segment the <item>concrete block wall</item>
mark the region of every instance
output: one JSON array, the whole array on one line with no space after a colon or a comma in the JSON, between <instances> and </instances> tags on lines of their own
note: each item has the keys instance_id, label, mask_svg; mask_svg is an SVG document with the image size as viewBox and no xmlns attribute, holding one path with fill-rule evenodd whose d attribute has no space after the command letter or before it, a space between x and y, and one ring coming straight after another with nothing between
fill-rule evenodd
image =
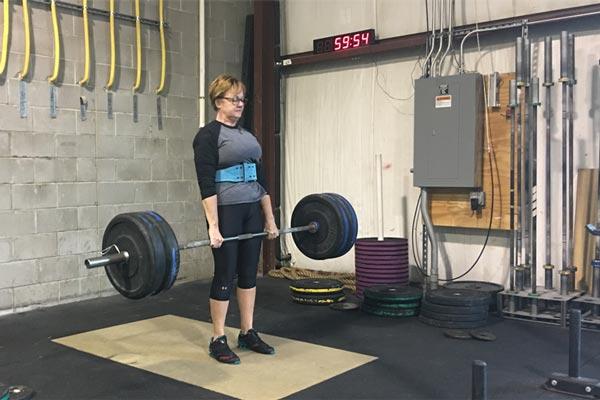
<instances>
[{"instance_id":1,"label":"concrete block wall","mask_svg":"<svg viewBox=\"0 0 600 400\"><path fill-rule=\"evenodd\" d=\"M206 0L206 7L206 79L206 87L218 75L222 73L232 74L241 80L246 16L253 13L252 0ZM215 113L208 98L206 104L206 111L207 121L214 118Z\"/></svg>"},{"instance_id":2,"label":"concrete block wall","mask_svg":"<svg viewBox=\"0 0 600 400\"><path fill-rule=\"evenodd\" d=\"M135 75L135 36L133 23L117 20L118 61L113 98L113 119L108 118L105 85L108 74L109 51L108 20L90 15L92 61L90 84L82 89L77 83L83 74L83 23L80 13L58 9L62 48L56 120L49 116L49 86L46 79L51 73L53 58L52 26L48 7L30 3L32 42L31 68L27 81L29 106L27 119L19 116L19 82L15 77L23 62L24 36L20 2L11 2L10 45L7 70L0 78L0 314L4 314L88 298L115 294L102 269L86 270L83 259L99 254L104 228L117 213L151 209L163 215L172 226L180 243L207 237L195 174L191 143L198 127L199 68L198 63L198 2L194 0L165 0L165 14L169 27L166 34L168 57L166 90L160 98L162 111L162 130L158 125L157 98L153 91L158 84L160 71L160 50L158 28L142 25L143 64L142 87L138 95L139 121L133 122L131 89ZM243 39L243 20L252 7L249 1L207 1L207 48L208 80L224 70L240 76ZM208 278L212 273L212 259L208 248L182 252L180 281ZM142 17L158 19L157 0L142 0ZM116 1L118 12L133 15L133 0ZM87 119L82 122L79 106L81 96L88 101ZM89 7L108 9L108 0L89 1Z\"/></svg>"}]
</instances>

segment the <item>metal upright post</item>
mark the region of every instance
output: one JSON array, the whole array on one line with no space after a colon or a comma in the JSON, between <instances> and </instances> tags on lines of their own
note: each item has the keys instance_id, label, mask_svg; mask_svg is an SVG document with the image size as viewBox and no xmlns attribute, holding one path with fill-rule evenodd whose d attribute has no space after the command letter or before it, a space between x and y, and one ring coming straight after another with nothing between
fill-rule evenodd
<instances>
[{"instance_id":1,"label":"metal upright post","mask_svg":"<svg viewBox=\"0 0 600 400\"><path fill-rule=\"evenodd\" d=\"M487 364L483 361L479 360L475 360L472 364L472 393L471 400L487 400Z\"/></svg>"},{"instance_id":2,"label":"metal upright post","mask_svg":"<svg viewBox=\"0 0 600 400\"><path fill-rule=\"evenodd\" d=\"M563 202L562 213L562 271L568 271L570 267L571 259L570 249L571 237L570 223L571 219L570 213L572 196L568 193L571 186L570 180L571 174L568 168L571 164L569 148L569 111L568 107L569 85L569 80L567 63L569 51L568 50L568 33L562 30L560 39L561 59L560 57L561 74L560 81L562 85L562 198Z\"/></svg>"},{"instance_id":3,"label":"metal upright post","mask_svg":"<svg viewBox=\"0 0 600 400\"><path fill-rule=\"evenodd\" d=\"M515 167L514 163L515 153L515 125L517 108L518 104L517 97L517 85L516 80L510 80L509 87L509 106L511 111L510 120L510 152L509 156L510 170L510 257L509 264L510 286L511 291L515 291L515 280L514 276L517 259L517 233L515 227Z\"/></svg>"},{"instance_id":4,"label":"metal upright post","mask_svg":"<svg viewBox=\"0 0 600 400\"><path fill-rule=\"evenodd\" d=\"M530 88L530 102L529 106L531 111L529 124L530 130L529 156L530 166L529 170L530 198L529 206L530 216L530 241L531 263L531 293L535 295L537 292L537 109L540 104L539 97L539 78L536 77L531 79Z\"/></svg>"},{"instance_id":5,"label":"metal upright post","mask_svg":"<svg viewBox=\"0 0 600 400\"><path fill-rule=\"evenodd\" d=\"M545 223L546 227L545 234L545 289L552 289L553 266L551 259L551 235L552 231L551 216L552 212L551 187L551 139L552 106L551 87L554 85L553 80L552 57L552 36L546 36L544 44L545 53L544 56L544 68L545 106L544 104L545 112L546 133L545 138L546 142L545 155Z\"/></svg>"},{"instance_id":6,"label":"metal upright post","mask_svg":"<svg viewBox=\"0 0 600 400\"><path fill-rule=\"evenodd\" d=\"M590 398L596 398L600 397L600 382L596 379L580 377L581 353L581 311L577 309L570 310L569 325L569 362L568 375L560 373L552 373L550 377L543 386L548 390Z\"/></svg>"},{"instance_id":7,"label":"metal upright post","mask_svg":"<svg viewBox=\"0 0 600 400\"><path fill-rule=\"evenodd\" d=\"M576 82L575 75L575 57L574 48L575 42L573 34L568 34L568 58L567 62L568 84L568 143L569 161L568 165L569 171L569 186L568 190L570 210L569 211L569 229L571 237L569 248L572 258L574 223L574 218L573 201L574 193L573 188L574 176L574 162L573 157L574 145L573 122L573 98L574 86ZM576 266L572 265L572 259L571 262L568 266L571 272L571 291L576 289L575 276Z\"/></svg>"},{"instance_id":8,"label":"metal upright post","mask_svg":"<svg viewBox=\"0 0 600 400\"><path fill-rule=\"evenodd\" d=\"M526 287L532 286L532 279L531 273L534 269L532 262L532 246L534 246L535 239L532 235L533 197L532 156L532 152L533 147L531 129L531 87L531 72L530 63L531 65L530 42L528 35L523 38L523 67L524 89L524 118L523 141L523 199L522 203L524 212L523 219L524 225L525 275Z\"/></svg>"},{"instance_id":9,"label":"metal upright post","mask_svg":"<svg viewBox=\"0 0 600 400\"><path fill-rule=\"evenodd\" d=\"M520 103L519 89L523 87L524 83L523 78L523 37L517 37L515 51L516 55L515 59L516 83L517 88L516 99L517 104L516 113L516 151L517 179L516 188L519 194L518 219L518 226L516 238L516 257L515 264L521 266L522 262L524 218L524 207L523 176L523 166L522 162L523 158L522 149L523 151L522 128L522 117Z\"/></svg>"}]
</instances>

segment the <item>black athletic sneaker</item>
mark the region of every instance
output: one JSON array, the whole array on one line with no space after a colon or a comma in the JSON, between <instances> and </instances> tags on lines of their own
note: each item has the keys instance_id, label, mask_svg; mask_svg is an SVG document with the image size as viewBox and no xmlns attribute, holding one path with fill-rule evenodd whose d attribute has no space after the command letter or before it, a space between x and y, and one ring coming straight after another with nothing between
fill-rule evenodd
<instances>
[{"instance_id":1,"label":"black athletic sneaker","mask_svg":"<svg viewBox=\"0 0 600 400\"><path fill-rule=\"evenodd\" d=\"M271 346L267 344L260 338L258 334L254 329L249 329L246 334L240 333L238 337L238 347L240 348L249 349L258 353L265 354L275 354L275 349Z\"/></svg>"},{"instance_id":2,"label":"black athletic sneaker","mask_svg":"<svg viewBox=\"0 0 600 400\"><path fill-rule=\"evenodd\" d=\"M239 364L240 360L238 356L230 349L227 343L227 339L225 335L216 338L211 341L209 345L209 350L210 356L214 358L218 361L223 363L232 364Z\"/></svg>"}]
</instances>

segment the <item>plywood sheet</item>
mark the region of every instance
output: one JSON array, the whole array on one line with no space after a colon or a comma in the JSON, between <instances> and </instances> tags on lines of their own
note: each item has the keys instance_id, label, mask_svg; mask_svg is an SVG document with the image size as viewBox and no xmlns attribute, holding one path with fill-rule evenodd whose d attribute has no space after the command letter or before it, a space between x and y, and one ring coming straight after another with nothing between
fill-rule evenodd
<instances>
[{"instance_id":1,"label":"plywood sheet","mask_svg":"<svg viewBox=\"0 0 600 400\"><path fill-rule=\"evenodd\" d=\"M240 399L271 399L282 398L372 361L375 357L270 335L260 334L263 339L276 348L276 355L261 355L248 350L235 349L241 360L240 365L227 365L219 363L208 355L208 343L212 333L212 324L171 315L158 317L83 333L54 340L63 345L120 363L148 371ZM238 330L227 327L226 332L232 349L237 341Z\"/></svg>"},{"instance_id":2,"label":"plywood sheet","mask_svg":"<svg viewBox=\"0 0 600 400\"><path fill-rule=\"evenodd\" d=\"M492 229L510 229L510 117L508 108L509 90L509 82L515 74L502 74L499 89L500 108L489 108L489 124L492 153L491 154L492 162L494 197L494 210L492 224ZM486 194L486 207L479 213L475 213L470 210L469 190L451 189L430 189L430 208L433 224L440 226L478 228L487 229L489 225L492 195L492 176L490 172L490 156L487 150L487 138L484 134L483 149L483 189ZM515 204L518 204L518 195L515 195Z\"/></svg>"},{"instance_id":3,"label":"plywood sheet","mask_svg":"<svg viewBox=\"0 0 600 400\"><path fill-rule=\"evenodd\" d=\"M576 288L579 290L587 290L591 288L591 262L594 256L595 244L595 238L587 232L585 225L589 223L595 223L597 213L598 173L598 169L579 169L577 176L576 201L575 206L575 214L573 232L573 247L572 262L573 266L577 267L576 274Z\"/></svg>"}]
</instances>

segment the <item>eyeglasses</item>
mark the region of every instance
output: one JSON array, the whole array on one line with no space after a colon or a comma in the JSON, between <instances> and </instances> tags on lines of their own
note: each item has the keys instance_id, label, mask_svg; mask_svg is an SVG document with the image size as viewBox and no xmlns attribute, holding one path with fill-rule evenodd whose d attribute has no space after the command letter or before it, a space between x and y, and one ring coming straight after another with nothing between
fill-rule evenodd
<instances>
[{"instance_id":1,"label":"eyeglasses","mask_svg":"<svg viewBox=\"0 0 600 400\"><path fill-rule=\"evenodd\" d=\"M241 102L242 102L245 104L249 103L248 102L248 98L229 97L225 97L223 96L219 98L225 99L231 102L232 104L237 105Z\"/></svg>"}]
</instances>

